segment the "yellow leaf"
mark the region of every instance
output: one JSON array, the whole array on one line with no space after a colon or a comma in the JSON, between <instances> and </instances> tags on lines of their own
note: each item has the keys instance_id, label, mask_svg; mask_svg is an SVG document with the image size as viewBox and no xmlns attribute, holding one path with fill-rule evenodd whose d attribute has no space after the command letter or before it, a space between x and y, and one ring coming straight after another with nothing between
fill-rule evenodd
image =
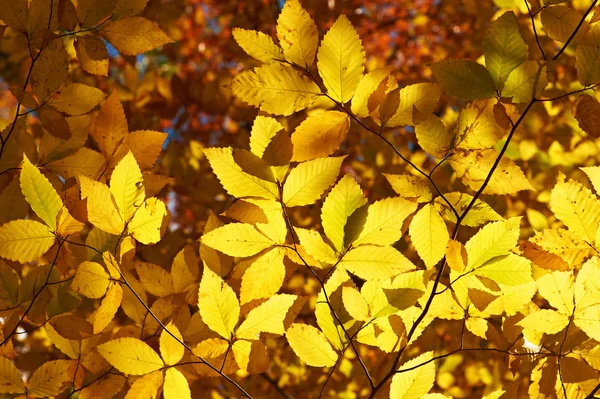
<instances>
[{"instance_id":1,"label":"yellow leaf","mask_svg":"<svg viewBox=\"0 0 600 399\"><path fill-rule=\"evenodd\" d=\"M6 394L15 393L25 393L25 385L22 379L19 370L15 366L13 362L6 358L0 356L0 393Z\"/></svg>"},{"instance_id":2,"label":"yellow leaf","mask_svg":"<svg viewBox=\"0 0 600 399\"><path fill-rule=\"evenodd\" d=\"M93 324L94 330L94 334L97 334L101 332L110 324L119 308L123 297L123 290L119 284L120 283L112 282L109 286L105 296L99 308L90 316L90 320Z\"/></svg>"},{"instance_id":3,"label":"yellow leaf","mask_svg":"<svg viewBox=\"0 0 600 399\"><path fill-rule=\"evenodd\" d=\"M538 333L551 334L555 334L563 330L569 322L569 316L553 310L542 309L529 314L523 319L516 324L526 329Z\"/></svg>"},{"instance_id":4,"label":"yellow leaf","mask_svg":"<svg viewBox=\"0 0 600 399\"><path fill-rule=\"evenodd\" d=\"M233 28L232 33L234 38L240 47L250 56L260 61L268 63L277 60L284 60L283 53L280 47L276 45L271 37L261 32L238 28Z\"/></svg>"},{"instance_id":5,"label":"yellow leaf","mask_svg":"<svg viewBox=\"0 0 600 399\"><path fill-rule=\"evenodd\" d=\"M55 237L46 226L38 222L31 220L15 220L0 226L0 256L12 260L24 263L32 261L40 257L48 251L55 241Z\"/></svg>"},{"instance_id":6,"label":"yellow leaf","mask_svg":"<svg viewBox=\"0 0 600 399\"><path fill-rule=\"evenodd\" d=\"M242 370L244 370L251 374L263 373L269 366L269 358L267 349L263 343L259 341L253 341L237 340L231 347L236 362Z\"/></svg>"},{"instance_id":7,"label":"yellow leaf","mask_svg":"<svg viewBox=\"0 0 600 399\"><path fill-rule=\"evenodd\" d=\"M82 69L91 74L97 75L108 76L109 64L109 59L105 44L102 39L91 36L78 36L75 44L75 48L77 53L77 57L81 65Z\"/></svg>"},{"instance_id":8,"label":"yellow leaf","mask_svg":"<svg viewBox=\"0 0 600 399\"><path fill-rule=\"evenodd\" d=\"M80 264L77 269L75 276L71 284L71 289L72 289L90 298L100 298L105 294L109 284L109 276L106 272L103 266L97 263L87 261Z\"/></svg>"},{"instance_id":9,"label":"yellow leaf","mask_svg":"<svg viewBox=\"0 0 600 399\"><path fill-rule=\"evenodd\" d=\"M509 254L505 256L501 256L491 259L481 266L478 267L472 272L476 275L488 278L498 283L510 286L516 286L532 282L531 262L527 259L514 254Z\"/></svg>"},{"instance_id":10,"label":"yellow leaf","mask_svg":"<svg viewBox=\"0 0 600 399\"><path fill-rule=\"evenodd\" d=\"M57 221L58 214L63 205L62 200L48 179L41 173L37 167L32 164L26 156L24 156L20 177L20 181L21 189L25 198L30 205L32 209L47 225L51 231L56 231Z\"/></svg>"},{"instance_id":11,"label":"yellow leaf","mask_svg":"<svg viewBox=\"0 0 600 399\"><path fill-rule=\"evenodd\" d=\"M366 74L362 77L355 91L354 97L352 99L351 110L354 115L358 117L365 117L369 116L368 102L370 97L377 89L381 82L389 76L391 69L389 68L380 68Z\"/></svg>"},{"instance_id":12,"label":"yellow leaf","mask_svg":"<svg viewBox=\"0 0 600 399\"><path fill-rule=\"evenodd\" d=\"M520 217L512 218L507 221L500 221L488 224L478 231L465 245L468 255L468 261L467 270L474 269L484 264L489 260L495 257L508 254L509 250L516 246L520 230L519 231Z\"/></svg>"},{"instance_id":13,"label":"yellow leaf","mask_svg":"<svg viewBox=\"0 0 600 399\"><path fill-rule=\"evenodd\" d=\"M140 280L144 287L149 293L158 297L163 297L175 293L172 277L167 271L160 266L144 262L136 262L136 270Z\"/></svg>"},{"instance_id":14,"label":"yellow leaf","mask_svg":"<svg viewBox=\"0 0 600 399\"><path fill-rule=\"evenodd\" d=\"M284 335L284 320L288 311L297 299L296 295L281 294L273 296L256 308L250 311L245 319L236 331L235 337L252 340L258 340L261 332L265 332L280 335Z\"/></svg>"},{"instance_id":15,"label":"yellow leaf","mask_svg":"<svg viewBox=\"0 0 600 399\"><path fill-rule=\"evenodd\" d=\"M444 256L446 245L450 237L444 220L434 206L430 204L426 204L414 217L410 223L409 232L412 242L419 255L428 269L435 266L440 259Z\"/></svg>"},{"instance_id":16,"label":"yellow leaf","mask_svg":"<svg viewBox=\"0 0 600 399\"><path fill-rule=\"evenodd\" d=\"M340 157L320 158L305 162L300 164L290 172L283 187L283 201L286 206L290 207L307 205L315 203L323 194L335 181L339 173L340 168L345 156Z\"/></svg>"},{"instance_id":17,"label":"yellow leaf","mask_svg":"<svg viewBox=\"0 0 600 399\"><path fill-rule=\"evenodd\" d=\"M350 174L346 174L332 189L324 201L321 212L321 219L325 233L335 247L336 251L341 251L344 247L344 231L348 218L353 214L355 210L361 207L367 203L366 199L359 185Z\"/></svg>"},{"instance_id":18,"label":"yellow leaf","mask_svg":"<svg viewBox=\"0 0 600 399\"><path fill-rule=\"evenodd\" d=\"M318 70L329 95L336 101L342 103L346 103L352 98L362 76L364 70L365 58L365 52L360 38L351 23L346 16L341 14L325 35L317 53L318 61Z\"/></svg>"},{"instance_id":19,"label":"yellow leaf","mask_svg":"<svg viewBox=\"0 0 600 399\"><path fill-rule=\"evenodd\" d=\"M405 218L407 217L417 209L417 204L399 197L394 197L377 201L369 206L365 223L358 237L354 242L354 245L372 244L377 245L388 245L392 244L400 239L402 232L400 228Z\"/></svg>"},{"instance_id":20,"label":"yellow leaf","mask_svg":"<svg viewBox=\"0 0 600 399\"><path fill-rule=\"evenodd\" d=\"M289 344L297 356L309 366L318 367L330 367L334 365L338 359L338 355L333 349L322 332L311 325L295 323L286 332L286 336Z\"/></svg>"},{"instance_id":21,"label":"yellow leaf","mask_svg":"<svg viewBox=\"0 0 600 399\"><path fill-rule=\"evenodd\" d=\"M321 95L321 91L315 83L289 66L278 63L271 63L250 71L243 72L235 77L230 85L234 94L246 103L259 108L263 111L268 113L286 116L311 106Z\"/></svg>"},{"instance_id":22,"label":"yellow leaf","mask_svg":"<svg viewBox=\"0 0 600 399\"><path fill-rule=\"evenodd\" d=\"M49 100L47 104L59 111L71 115L80 115L88 112L100 103L104 98L104 93L98 88L77 83L72 83L61 90L59 98Z\"/></svg>"},{"instance_id":23,"label":"yellow leaf","mask_svg":"<svg viewBox=\"0 0 600 399\"><path fill-rule=\"evenodd\" d=\"M548 83L546 71L546 66L541 66L538 61L526 61L510 73L510 74L502 90L502 97L507 97L512 98L512 103L521 103L530 101L533 96L538 96L544 90Z\"/></svg>"},{"instance_id":24,"label":"yellow leaf","mask_svg":"<svg viewBox=\"0 0 600 399\"><path fill-rule=\"evenodd\" d=\"M90 134L100 149L107 159L111 158L116 148L128 134L128 127L126 117L118 95L115 90L107 99L101 108L90 129Z\"/></svg>"},{"instance_id":25,"label":"yellow leaf","mask_svg":"<svg viewBox=\"0 0 600 399\"><path fill-rule=\"evenodd\" d=\"M335 111L327 111L309 115L296 129L292 135L293 153L292 161L300 162L327 156L332 154L338 149L345 138L350 126L350 119L346 113Z\"/></svg>"},{"instance_id":26,"label":"yellow leaf","mask_svg":"<svg viewBox=\"0 0 600 399\"><path fill-rule=\"evenodd\" d=\"M574 288L575 302L575 306L579 309L597 305L600 298L600 262L598 257L592 257L584 263L578 273Z\"/></svg>"},{"instance_id":27,"label":"yellow leaf","mask_svg":"<svg viewBox=\"0 0 600 399\"><path fill-rule=\"evenodd\" d=\"M492 208L486 203L478 199L471 208L462 222L463 225L472 227L476 227L491 221L495 221L502 220L502 217ZM459 215L462 215L473 198L473 196L459 192L444 193L444 196L456 210ZM456 223L456 215L451 210L443 198L437 197L435 200L435 206L445 218L451 222Z\"/></svg>"},{"instance_id":28,"label":"yellow leaf","mask_svg":"<svg viewBox=\"0 0 600 399\"><path fill-rule=\"evenodd\" d=\"M319 39L316 25L306 10L303 9L298 0L288 0L285 4L277 20L277 36L284 53L286 60L300 66L309 68L313 63Z\"/></svg>"},{"instance_id":29,"label":"yellow leaf","mask_svg":"<svg viewBox=\"0 0 600 399\"><path fill-rule=\"evenodd\" d=\"M145 198L145 191L143 185L143 178L139 167L132 153L130 151L116 166L111 176L110 183L110 190L117 206L121 219L128 223L141 205Z\"/></svg>"},{"instance_id":30,"label":"yellow leaf","mask_svg":"<svg viewBox=\"0 0 600 399\"><path fill-rule=\"evenodd\" d=\"M193 353L198 356L205 358L216 358L226 353L230 346L229 342L220 338L210 338L203 341L196 345L193 349Z\"/></svg>"},{"instance_id":31,"label":"yellow leaf","mask_svg":"<svg viewBox=\"0 0 600 399\"><path fill-rule=\"evenodd\" d=\"M125 397L127 399L155 399L158 395L158 391L159 387L163 384L163 376L162 371L155 371L145 375L135 381L131 386Z\"/></svg>"},{"instance_id":32,"label":"yellow leaf","mask_svg":"<svg viewBox=\"0 0 600 399\"><path fill-rule=\"evenodd\" d=\"M261 115L258 115L253 122L250 139L250 151L260 158L262 158L277 133L285 128L274 118Z\"/></svg>"},{"instance_id":33,"label":"yellow leaf","mask_svg":"<svg viewBox=\"0 0 600 399\"><path fill-rule=\"evenodd\" d=\"M113 340L100 345L97 348L98 352L113 366L120 371L126 374L135 375L144 375L160 369L164 366L163 362L155 351L147 343L135 338L127 337Z\"/></svg>"},{"instance_id":34,"label":"yellow leaf","mask_svg":"<svg viewBox=\"0 0 600 399\"><path fill-rule=\"evenodd\" d=\"M64 205L59 212L57 219L57 231L56 231L58 235L64 237L68 235L73 234L79 233L85 228L85 224L74 218L69 212L67 208Z\"/></svg>"},{"instance_id":35,"label":"yellow leaf","mask_svg":"<svg viewBox=\"0 0 600 399\"><path fill-rule=\"evenodd\" d=\"M393 378L390 388L390 399L419 399L423 396L428 393L433 386L435 379L435 363L431 362L423 364L433 358L433 352L427 352L403 364L396 373ZM404 372L402 370L410 370Z\"/></svg>"},{"instance_id":36,"label":"yellow leaf","mask_svg":"<svg viewBox=\"0 0 600 399\"><path fill-rule=\"evenodd\" d=\"M460 113L457 128L457 148L468 149L466 150L477 149L483 149L493 147L497 142L507 131L499 126L494 116L493 111L494 101L488 100L470 102Z\"/></svg>"},{"instance_id":37,"label":"yellow leaf","mask_svg":"<svg viewBox=\"0 0 600 399\"><path fill-rule=\"evenodd\" d=\"M244 273L241 284L240 295L241 303L245 304L255 299L268 298L277 293L282 285L286 274L285 266L283 262L284 256L284 252L282 248L274 248L258 257Z\"/></svg>"},{"instance_id":38,"label":"yellow leaf","mask_svg":"<svg viewBox=\"0 0 600 399\"><path fill-rule=\"evenodd\" d=\"M103 26L100 31L103 37L109 42L121 53L125 55L136 55L147 52L165 44L173 42L160 28L151 21L142 17L135 16L122 18Z\"/></svg>"},{"instance_id":39,"label":"yellow leaf","mask_svg":"<svg viewBox=\"0 0 600 399\"><path fill-rule=\"evenodd\" d=\"M254 255L270 247L275 245L275 243L259 232L256 228L249 224L239 223L232 223L213 230L202 236L201 240L203 244L222 252L228 255L242 257L246 257Z\"/></svg>"},{"instance_id":40,"label":"yellow leaf","mask_svg":"<svg viewBox=\"0 0 600 399\"><path fill-rule=\"evenodd\" d=\"M149 130L137 130L129 133L124 139L121 145L116 152L114 158L116 160L120 159L130 151L132 152L140 168L144 170L152 168L161 153L163 145L168 135L167 133L160 132Z\"/></svg>"},{"instance_id":41,"label":"yellow leaf","mask_svg":"<svg viewBox=\"0 0 600 399\"><path fill-rule=\"evenodd\" d=\"M96 177L99 170L105 162L104 156L99 152L83 147L78 150L73 154L67 157L50 162L46 165L47 169L62 176L66 179L80 175L87 177L92 179Z\"/></svg>"},{"instance_id":42,"label":"yellow leaf","mask_svg":"<svg viewBox=\"0 0 600 399\"><path fill-rule=\"evenodd\" d=\"M537 281L539 293L543 298L547 300L552 307L556 308L559 313L569 316L573 314L574 308L573 298L574 294L574 281L572 272L561 272L555 271L541 276Z\"/></svg>"},{"instance_id":43,"label":"yellow leaf","mask_svg":"<svg viewBox=\"0 0 600 399\"><path fill-rule=\"evenodd\" d=\"M152 197L143 202L141 206L137 210L127 227L132 236L139 242L143 244L154 244L160 241L166 229L168 219L168 215L166 205L159 199Z\"/></svg>"},{"instance_id":44,"label":"yellow leaf","mask_svg":"<svg viewBox=\"0 0 600 399\"><path fill-rule=\"evenodd\" d=\"M276 184L262 179L246 172L235 162L232 148L211 148L203 150L214 172L225 189L231 195L238 198L247 197L258 197L268 199L276 199L278 196L278 189Z\"/></svg>"},{"instance_id":45,"label":"yellow leaf","mask_svg":"<svg viewBox=\"0 0 600 399\"><path fill-rule=\"evenodd\" d=\"M433 112L440 98L442 91L441 87L437 84L433 83L419 83L407 86L401 89L398 94L399 98L399 103L398 107L390 118L384 125L388 127L406 125L417 125L420 121L420 114L426 117Z\"/></svg>"},{"instance_id":46,"label":"yellow leaf","mask_svg":"<svg viewBox=\"0 0 600 399\"><path fill-rule=\"evenodd\" d=\"M293 230L297 235L302 246L310 256L321 262L333 264L339 260L334 251L323 239L320 233L314 230L303 229L301 228L297 228Z\"/></svg>"},{"instance_id":47,"label":"yellow leaf","mask_svg":"<svg viewBox=\"0 0 600 399\"><path fill-rule=\"evenodd\" d=\"M469 151L467 154L459 151L448 161L462 182L474 190L479 190L481 186L487 177L499 154L493 149ZM505 156L503 156L498 165L485 189L483 190L483 194L513 194L522 190L535 190L521 170L515 163Z\"/></svg>"},{"instance_id":48,"label":"yellow leaf","mask_svg":"<svg viewBox=\"0 0 600 399\"><path fill-rule=\"evenodd\" d=\"M231 339L234 329L238 321L240 312L240 306L235 293L223 280L208 268L204 267L203 275L199 287L199 297L198 302L201 317L205 324L211 329L226 339Z\"/></svg>"},{"instance_id":49,"label":"yellow leaf","mask_svg":"<svg viewBox=\"0 0 600 399\"><path fill-rule=\"evenodd\" d=\"M197 278L193 276L198 274L198 259L195 248L193 249L192 245L187 245L178 252L171 266L171 276L173 283L173 288L176 293L184 292L191 286L197 284Z\"/></svg>"},{"instance_id":50,"label":"yellow leaf","mask_svg":"<svg viewBox=\"0 0 600 399\"><path fill-rule=\"evenodd\" d=\"M368 321L369 317L369 308L367 303L364 298L356 288L346 286L342 288L342 295L344 306L351 317L357 320L362 321Z\"/></svg>"},{"instance_id":51,"label":"yellow leaf","mask_svg":"<svg viewBox=\"0 0 600 399\"><path fill-rule=\"evenodd\" d=\"M423 122L415 126L415 132L419 145L429 154L439 159L443 158L449 151L452 143L452 138L440 118L432 114Z\"/></svg>"},{"instance_id":52,"label":"yellow leaf","mask_svg":"<svg viewBox=\"0 0 600 399\"><path fill-rule=\"evenodd\" d=\"M171 366L179 362L183 357L185 350L184 346L179 341L183 342L183 337L173 322L170 322L161 333L159 343L160 341L160 353L166 365ZM167 330L180 340L176 340L172 335L167 332Z\"/></svg>"},{"instance_id":53,"label":"yellow leaf","mask_svg":"<svg viewBox=\"0 0 600 399\"><path fill-rule=\"evenodd\" d=\"M390 246L362 245L355 248L353 248L344 255L339 264L352 273L366 280L375 279L389 278L406 271L416 269L415 265L397 250Z\"/></svg>"},{"instance_id":54,"label":"yellow leaf","mask_svg":"<svg viewBox=\"0 0 600 399\"><path fill-rule=\"evenodd\" d=\"M596 196L588 189L579 183L572 180L566 181L564 175L560 172L557 183L552 190L550 200L550 208L554 213L558 219L562 221L573 233L593 246L596 242L596 234L600 220L600 202Z\"/></svg>"},{"instance_id":55,"label":"yellow leaf","mask_svg":"<svg viewBox=\"0 0 600 399\"><path fill-rule=\"evenodd\" d=\"M191 393L188 382L184 375L179 371L172 367L167 369L165 373L163 391L164 399L184 399L188 398L191 399Z\"/></svg>"},{"instance_id":56,"label":"yellow leaf","mask_svg":"<svg viewBox=\"0 0 600 399\"><path fill-rule=\"evenodd\" d=\"M580 168L588 177L591 182L596 193L600 193L600 166L594 166L590 167L582 167Z\"/></svg>"},{"instance_id":57,"label":"yellow leaf","mask_svg":"<svg viewBox=\"0 0 600 399\"><path fill-rule=\"evenodd\" d=\"M54 360L45 363L36 370L28 381L27 393L35 397L52 397L58 395L70 385L73 380L75 372L77 366L77 362L73 360Z\"/></svg>"},{"instance_id":58,"label":"yellow leaf","mask_svg":"<svg viewBox=\"0 0 600 399\"><path fill-rule=\"evenodd\" d=\"M84 176L80 176L79 180L81 191L81 199L87 199L88 221L98 228L110 234L120 235L126 225L121 217L110 191L109 187L102 183L97 182Z\"/></svg>"}]
</instances>

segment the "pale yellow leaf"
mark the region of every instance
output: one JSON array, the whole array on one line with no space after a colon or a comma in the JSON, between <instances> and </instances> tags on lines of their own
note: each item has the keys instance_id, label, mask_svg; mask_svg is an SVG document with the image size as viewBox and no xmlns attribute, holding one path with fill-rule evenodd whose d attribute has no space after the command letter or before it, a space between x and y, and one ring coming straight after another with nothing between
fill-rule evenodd
<instances>
[{"instance_id":1,"label":"pale yellow leaf","mask_svg":"<svg viewBox=\"0 0 600 399\"><path fill-rule=\"evenodd\" d=\"M163 391L164 399L191 399L191 393L188 382L184 375L180 371L175 368L171 367L166 370L164 380Z\"/></svg>"},{"instance_id":2,"label":"pale yellow leaf","mask_svg":"<svg viewBox=\"0 0 600 399\"><path fill-rule=\"evenodd\" d=\"M79 264L75 276L71 284L71 289L72 289L90 298L100 298L105 294L109 284L109 276L102 265L97 263L87 261Z\"/></svg>"},{"instance_id":3,"label":"pale yellow leaf","mask_svg":"<svg viewBox=\"0 0 600 399\"><path fill-rule=\"evenodd\" d=\"M47 225L51 231L56 231L57 221L58 214L63 205L62 200L48 179L41 173L37 167L32 164L26 156L24 156L20 177L20 183L21 189L26 200L30 205L32 209Z\"/></svg>"},{"instance_id":4,"label":"pale yellow leaf","mask_svg":"<svg viewBox=\"0 0 600 399\"><path fill-rule=\"evenodd\" d=\"M261 32L238 28L233 28L232 33L234 38L240 47L250 56L260 61L268 63L271 62L284 59L283 53L280 47L276 45L271 37Z\"/></svg>"},{"instance_id":5,"label":"pale yellow leaf","mask_svg":"<svg viewBox=\"0 0 600 399\"><path fill-rule=\"evenodd\" d=\"M329 264L334 264L338 259L334 251L323 239L320 233L314 230L303 229L301 228L296 228L294 230L302 246L308 254L317 260Z\"/></svg>"},{"instance_id":6,"label":"pale yellow leaf","mask_svg":"<svg viewBox=\"0 0 600 399\"><path fill-rule=\"evenodd\" d=\"M377 201L369 206L365 223L358 237L354 242L354 245L372 244L377 245L389 245L399 240L402 234L401 225L406 218L417 209L417 204L399 197L394 197Z\"/></svg>"},{"instance_id":7,"label":"pale yellow leaf","mask_svg":"<svg viewBox=\"0 0 600 399\"><path fill-rule=\"evenodd\" d=\"M433 386L435 379L435 362L427 362L433 358L433 352L426 352L407 362L402 365L393 377L390 389L390 399L419 399L423 396L428 393Z\"/></svg>"},{"instance_id":8,"label":"pale yellow leaf","mask_svg":"<svg viewBox=\"0 0 600 399\"><path fill-rule=\"evenodd\" d=\"M286 59L287 60L302 67L310 67L313 63L318 44L319 39L317 27L307 11L303 9L298 0L288 0L285 4L277 20L277 36Z\"/></svg>"},{"instance_id":9,"label":"pale yellow leaf","mask_svg":"<svg viewBox=\"0 0 600 399\"><path fill-rule=\"evenodd\" d=\"M87 199L88 221L98 228L110 234L119 235L125 227L125 223L121 217L118 209L111 194L109 187L102 183L90 179L84 176L80 176L79 180L81 191L81 199Z\"/></svg>"},{"instance_id":10,"label":"pale yellow leaf","mask_svg":"<svg viewBox=\"0 0 600 399\"><path fill-rule=\"evenodd\" d=\"M369 308L367 302L357 289L353 287L345 286L342 290L342 296L343 302L347 312L355 319L361 321L368 321L369 315Z\"/></svg>"},{"instance_id":11,"label":"pale yellow leaf","mask_svg":"<svg viewBox=\"0 0 600 399\"><path fill-rule=\"evenodd\" d=\"M40 257L48 251L55 241L55 237L45 225L36 221L30 220L15 220L0 226L0 256L12 260L24 263L32 261Z\"/></svg>"},{"instance_id":12,"label":"pale yellow leaf","mask_svg":"<svg viewBox=\"0 0 600 399\"><path fill-rule=\"evenodd\" d=\"M240 312L240 306L235 293L223 280L207 267L204 267L203 274L199 287L198 303L201 317L205 324L211 329L226 339L230 339L233 335L234 329L238 321Z\"/></svg>"},{"instance_id":13,"label":"pale yellow leaf","mask_svg":"<svg viewBox=\"0 0 600 399\"><path fill-rule=\"evenodd\" d=\"M348 219L353 212L367 203L366 199L359 185L354 178L350 174L346 174L340 180L332 189L324 201L321 212L321 218L324 231L335 247L336 251L341 251L344 247L344 239L345 235L344 230Z\"/></svg>"},{"instance_id":14,"label":"pale yellow leaf","mask_svg":"<svg viewBox=\"0 0 600 399\"><path fill-rule=\"evenodd\" d=\"M97 350L110 364L123 373L133 375L144 375L161 369L164 365L158 354L145 342L135 338L128 337L112 340L98 346Z\"/></svg>"},{"instance_id":15,"label":"pale yellow leaf","mask_svg":"<svg viewBox=\"0 0 600 399\"><path fill-rule=\"evenodd\" d=\"M145 191L143 185L143 179L141 171L133 154L130 151L125 157L121 159L115 168L111 176L110 183L110 191L114 199L122 219L128 223L141 205L145 198Z\"/></svg>"},{"instance_id":16,"label":"pale yellow leaf","mask_svg":"<svg viewBox=\"0 0 600 399\"><path fill-rule=\"evenodd\" d=\"M231 195L239 198L248 197L258 197L268 199L276 199L278 195L277 185L273 182L262 179L244 171L235 161L232 148L211 148L203 150L214 172L225 189Z\"/></svg>"},{"instance_id":17,"label":"pale yellow leaf","mask_svg":"<svg viewBox=\"0 0 600 399\"><path fill-rule=\"evenodd\" d=\"M213 230L202 236L201 240L203 244L207 245L212 248L231 256L246 257L254 255L276 244L264 235L259 232L255 227L249 224L241 223L232 223Z\"/></svg>"},{"instance_id":18,"label":"pale yellow leaf","mask_svg":"<svg viewBox=\"0 0 600 399\"><path fill-rule=\"evenodd\" d=\"M450 237L448 231L448 229L443 219L434 206L430 204L426 204L413 218L410 224L409 233L414 247L428 269L435 266L440 259L444 256L446 245Z\"/></svg>"},{"instance_id":19,"label":"pale yellow leaf","mask_svg":"<svg viewBox=\"0 0 600 399\"><path fill-rule=\"evenodd\" d=\"M183 342L183 338L177 327L171 321L161 333L159 342L160 344L160 353L166 365L171 366L179 362L183 357L185 350L184 346L179 341ZM177 339L173 338L172 333Z\"/></svg>"},{"instance_id":20,"label":"pale yellow leaf","mask_svg":"<svg viewBox=\"0 0 600 399\"><path fill-rule=\"evenodd\" d=\"M333 349L322 332L311 325L295 323L286 332L286 337L290 346L299 358L309 366L318 367L329 367L334 365L337 361L338 355Z\"/></svg>"},{"instance_id":21,"label":"pale yellow leaf","mask_svg":"<svg viewBox=\"0 0 600 399\"><path fill-rule=\"evenodd\" d=\"M240 295L241 303L245 304L255 299L268 298L272 296L278 292L282 285L285 277L286 270L283 262L284 256L284 252L282 248L274 248L259 256L244 273L241 284Z\"/></svg>"},{"instance_id":22,"label":"pale yellow leaf","mask_svg":"<svg viewBox=\"0 0 600 399\"><path fill-rule=\"evenodd\" d=\"M300 164L290 172L283 187L283 202L289 207L308 205L316 202L323 194L335 181L339 173L340 168L345 156L340 157L320 158L305 162Z\"/></svg>"},{"instance_id":23,"label":"pale yellow leaf","mask_svg":"<svg viewBox=\"0 0 600 399\"><path fill-rule=\"evenodd\" d=\"M325 35L318 50L318 70L329 95L336 101L342 103L346 103L352 98L362 76L364 70L365 58L365 53L360 38L348 18L342 14L337 19Z\"/></svg>"},{"instance_id":24,"label":"pale yellow leaf","mask_svg":"<svg viewBox=\"0 0 600 399\"><path fill-rule=\"evenodd\" d=\"M168 216L167 209L165 203L159 199L152 197L143 202L134 215L127 227L132 236L139 242L147 245L156 243L160 241L164 233L167 226Z\"/></svg>"},{"instance_id":25,"label":"pale yellow leaf","mask_svg":"<svg viewBox=\"0 0 600 399\"><path fill-rule=\"evenodd\" d=\"M283 335L285 331L283 323L288 311L297 299L296 295L281 294L273 296L256 308L250 311L245 319L235 332L235 337L252 340L258 340L261 332L265 332L279 335Z\"/></svg>"},{"instance_id":26,"label":"pale yellow leaf","mask_svg":"<svg viewBox=\"0 0 600 399\"><path fill-rule=\"evenodd\" d=\"M415 265L397 250L390 246L362 245L348 251L338 263L352 273L366 280L388 278L395 276L403 272L414 269Z\"/></svg>"},{"instance_id":27,"label":"pale yellow leaf","mask_svg":"<svg viewBox=\"0 0 600 399\"><path fill-rule=\"evenodd\" d=\"M290 66L278 63L271 63L250 71L246 71L236 76L231 83L231 88L234 94L246 103L259 108L263 111L268 113L286 116L311 106L321 95L321 91L315 83Z\"/></svg>"}]
</instances>

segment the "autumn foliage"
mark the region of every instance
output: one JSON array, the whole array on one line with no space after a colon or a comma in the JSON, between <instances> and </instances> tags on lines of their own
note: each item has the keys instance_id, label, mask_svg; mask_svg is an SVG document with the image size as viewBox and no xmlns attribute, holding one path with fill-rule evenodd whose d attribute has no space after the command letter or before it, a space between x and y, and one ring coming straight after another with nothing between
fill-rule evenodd
<instances>
[{"instance_id":1,"label":"autumn foliage","mask_svg":"<svg viewBox=\"0 0 600 399\"><path fill-rule=\"evenodd\" d=\"M595 0L532 0L384 2L286 1L11 0L0 3L0 319L0 396L10 398L350 398L592 398L600 394L600 90L600 11Z\"/></svg>"}]
</instances>

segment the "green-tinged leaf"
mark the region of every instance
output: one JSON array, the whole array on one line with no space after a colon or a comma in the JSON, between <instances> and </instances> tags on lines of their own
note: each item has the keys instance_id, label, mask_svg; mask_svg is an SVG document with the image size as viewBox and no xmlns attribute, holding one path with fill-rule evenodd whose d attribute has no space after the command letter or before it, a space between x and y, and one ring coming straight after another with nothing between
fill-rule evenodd
<instances>
[{"instance_id":1,"label":"green-tinged leaf","mask_svg":"<svg viewBox=\"0 0 600 399\"><path fill-rule=\"evenodd\" d=\"M451 60L439 61L431 66L433 72L437 80L443 87L446 92L451 95L460 99L471 100L487 99L495 96L495 83L487 69L483 66L471 60Z\"/></svg>"},{"instance_id":2,"label":"green-tinged leaf","mask_svg":"<svg viewBox=\"0 0 600 399\"><path fill-rule=\"evenodd\" d=\"M58 214L63 205L62 200L48 179L41 173L37 167L32 164L26 156L24 158L20 176L20 181L21 189L25 198L30 205L32 209L47 225L51 231L56 231Z\"/></svg>"}]
</instances>

